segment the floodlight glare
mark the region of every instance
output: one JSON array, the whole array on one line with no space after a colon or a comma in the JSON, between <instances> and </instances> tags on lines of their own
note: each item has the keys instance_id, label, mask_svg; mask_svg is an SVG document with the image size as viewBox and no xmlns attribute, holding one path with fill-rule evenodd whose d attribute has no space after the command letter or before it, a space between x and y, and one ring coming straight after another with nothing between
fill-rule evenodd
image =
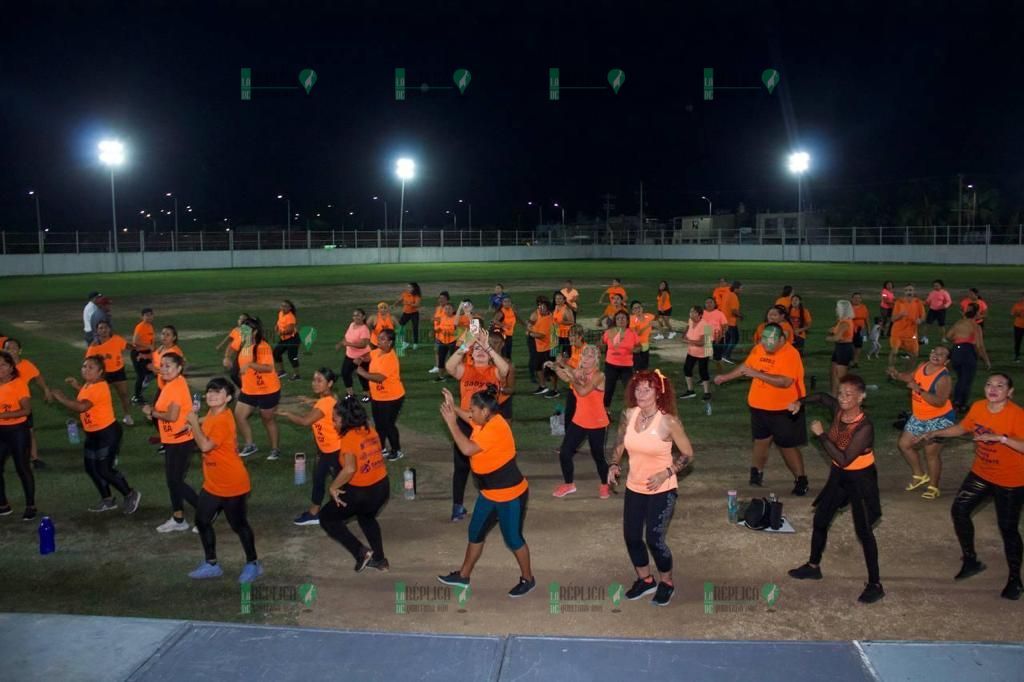
<instances>
[{"instance_id":1,"label":"floodlight glare","mask_svg":"<svg viewBox=\"0 0 1024 682\"><path fill-rule=\"evenodd\" d=\"M790 172L798 175L807 171L809 167L810 157L808 153L802 151L793 153L788 157L788 168Z\"/></svg>"},{"instance_id":2,"label":"floodlight glare","mask_svg":"<svg viewBox=\"0 0 1024 682\"><path fill-rule=\"evenodd\" d=\"M415 168L414 160L407 158L401 158L397 160L396 169L396 173L399 178L404 181L413 179Z\"/></svg>"},{"instance_id":3,"label":"floodlight glare","mask_svg":"<svg viewBox=\"0 0 1024 682\"><path fill-rule=\"evenodd\" d=\"M99 158L102 163L109 166L118 166L125 162L125 155L124 146L120 141L114 140L104 140L99 143Z\"/></svg>"}]
</instances>

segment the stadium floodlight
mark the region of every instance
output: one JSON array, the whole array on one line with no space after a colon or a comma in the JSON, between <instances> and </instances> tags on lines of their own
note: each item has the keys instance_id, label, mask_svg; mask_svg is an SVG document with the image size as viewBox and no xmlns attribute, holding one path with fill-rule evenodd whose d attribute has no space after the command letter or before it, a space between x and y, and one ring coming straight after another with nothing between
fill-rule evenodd
<instances>
[{"instance_id":1,"label":"stadium floodlight","mask_svg":"<svg viewBox=\"0 0 1024 682\"><path fill-rule=\"evenodd\" d=\"M415 163L411 158L404 157L398 159L396 163L396 175L401 181L400 217L399 224L399 262L401 259L401 252L403 239L404 219L404 200L405 186L406 182L413 179L415 174Z\"/></svg>"},{"instance_id":2,"label":"stadium floodlight","mask_svg":"<svg viewBox=\"0 0 1024 682\"><path fill-rule=\"evenodd\" d=\"M804 231L803 229L802 208L802 176L808 171L810 164L810 155L804 151L798 151L790 154L788 158L788 170L797 177L798 189L797 234L798 260L802 260L802 247Z\"/></svg>"},{"instance_id":3,"label":"stadium floodlight","mask_svg":"<svg viewBox=\"0 0 1024 682\"><path fill-rule=\"evenodd\" d=\"M112 231L115 262L115 270L119 269L117 256L118 250L118 240L116 226L116 202L114 172L116 167L123 165L126 157L124 145L121 141L114 139L101 140L98 145L100 162L109 167L111 180L112 224Z\"/></svg>"}]
</instances>

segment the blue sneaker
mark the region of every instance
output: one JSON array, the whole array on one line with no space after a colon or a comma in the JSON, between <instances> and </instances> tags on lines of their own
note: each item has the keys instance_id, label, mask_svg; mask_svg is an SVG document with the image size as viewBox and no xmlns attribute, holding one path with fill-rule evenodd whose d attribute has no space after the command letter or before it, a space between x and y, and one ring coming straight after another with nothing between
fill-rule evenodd
<instances>
[{"instance_id":1,"label":"blue sneaker","mask_svg":"<svg viewBox=\"0 0 1024 682\"><path fill-rule=\"evenodd\" d=\"M223 571L219 564L210 564L204 560L197 568L188 574L190 578L200 580L218 578L223 576Z\"/></svg>"},{"instance_id":2,"label":"blue sneaker","mask_svg":"<svg viewBox=\"0 0 1024 682\"><path fill-rule=\"evenodd\" d=\"M320 521L318 515L311 514L308 510L303 512L293 520L293 524L298 526L315 525L319 525Z\"/></svg>"},{"instance_id":3,"label":"blue sneaker","mask_svg":"<svg viewBox=\"0 0 1024 682\"><path fill-rule=\"evenodd\" d=\"M261 562L259 560L247 563L246 563L242 571L239 576L238 581L241 584L251 583L263 575L264 571Z\"/></svg>"},{"instance_id":4,"label":"blue sneaker","mask_svg":"<svg viewBox=\"0 0 1024 682\"><path fill-rule=\"evenodd\" d=\"M467 510L463 505L455 504L452 511L451 520L453 522L459 521L463 519L467 516Z\"/></svg>"}]
</instances>

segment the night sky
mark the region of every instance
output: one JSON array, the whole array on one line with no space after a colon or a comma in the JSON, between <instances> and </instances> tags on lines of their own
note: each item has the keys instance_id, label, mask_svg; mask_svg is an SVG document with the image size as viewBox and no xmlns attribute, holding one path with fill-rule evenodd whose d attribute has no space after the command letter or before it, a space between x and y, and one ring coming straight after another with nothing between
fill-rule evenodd
<instances>
[{"instance_id":1,"label":"night sky","mask_svg":"<svg viewBox=\"0 0 1024 682\"><path fill-rule=\"evenodd\" d=\"M999 190L1001 216L1010 221L1024 206L1024 19L1021 3L953 2L579 2L539 4L497 3L102 2L5 3L0 29L0 229L35 229L30 188L40 193L44 226L54 229L110 229L109 175L96 159L96 142L111 134L127 143L130 163L117 175L119 226L143 227L138 211L172 207L164 192L175 192L205 223L283 225L286 210L276 194L290 195L300 225L318 210L337 227L349 210L348 226L380 227L383 209L369 197L384 194L396 222L400 187L391 170L400 153L417 159L419 175L407 188L408 226L443 225L460 198L473 204L473 226L533 227L538 215L526 202L545 202L545 219L556 219L555 200L567 206L567 220L602 214L603 194L615 194L615 213L636 213L643 181L647 215L663 218L706 212L705 194L719 210L793 210L796 185L783 166L787 152L801 146L814 157L806 183L808 203L826 207L856 203L869 192L897 201L925 185L955 201L957 172L978 186ZM297 85L300 68L314 68L319 78L312 91L254 91L252 102L239 99L239 67L252 67L253 85ZM759 86L762 69L774 66L782 75L780 88L716 92L713 102L702 101L702 68L714 66L716 86ZM548 102L547 73L559 66L563 85L605 85L609 68L625 70L622 90L563 91L560 102ZM418 84L452 85L451 74L459 66L471 70L472 82L463 96L454 90L419 93ZM400 65L407 70L408 100L395 102L392 70Z\"/></svg>"}]
</instances>

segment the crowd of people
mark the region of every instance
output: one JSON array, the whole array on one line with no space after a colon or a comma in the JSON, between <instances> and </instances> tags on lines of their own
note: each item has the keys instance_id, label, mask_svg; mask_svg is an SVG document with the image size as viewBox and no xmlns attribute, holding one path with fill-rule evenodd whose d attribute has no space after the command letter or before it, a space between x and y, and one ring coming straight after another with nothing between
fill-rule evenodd
<instances>
[{"instance_id":1,"label":"crowd of people","mask_svg":"<svg viewBox=\"0 0 1024 682\"><path fill-rule=\"evenodd\" d=\"M550 296L538 296L527 312L498 284L484 309L440 291L432 320L421 319L423 290L411 281L395 302L379 301L372 316L357 307L335 350L344 352L338 372L323 366L311 375L312 397L301 397L307 411L280 410L282 380L300 381L298 310L291 300L282 301L271 333L257 317L244 313L220 344L226 377L213 377L201 393L192 394L186 376L186 359L173 324L155 330L153 309L143 308L130 340L114 332L110 299L92 291L82 317L87 346L80 375L66 378L76 397L51 387L14 338L0 338L0 516L12 514L2 473L9 457L23 487L26 521L37 517L34 469L43 467L33 433L31 386L78 417L84 432L83 465L101 499L88 511L136 513L142 496L117 467L124 426L133 426L130 405L136 403L154 428L164 462L171 517L155 529L162 534L192 529L199 535L205 557L189 576L198 579L221 577L213 521L221 513L240 540L246 560L238 581L249 582L263 574L246 509L251 486L244 459L260 452L249 419L257 413L269 444L268 461L281 457L278 420L310 428L317 451L309 506L293 519L296 526L318 525L353 556L356 571L388 569L378 516L390 496L387 462L403 459L399 421L406 394L400 357L420 346L421 321L433 331L434 382L457 382L458 397L442 386L440 415L452 438L452 522L470 517L465 558L460 568L438 578L447 585L467 586L490 530L497 524L521 574L509 597L522 597L536 586L523 529L530 486L517 465L512 403L515 394L565 399L565 434L558 452L562 481L551 493L558 499L577 493L574 454L586 440L599 480L597 497L608 500L627 462L622 535L637 579L625 596L665 606L675 592L667 533L677 498L678 476L696 457L675 403L697 397L696 379L709 415L714 386L747 379L752 448L749 485L762 487L773 445L794 479L792 495L805 496L811 489L801 449L813 434L832 462L829 477L817 495L809 560L789 573L796 579L819 579L829 526L837 512L848 505L869 575L860 602L871 603L884 597L873 527L881 516L873 422L861 407L869 387L854 371L869 340L868 359L879 357L882 339L889 339L888 377L909 390L911 411L897 444L911 471L906 491L922 490L925 501L939 499L943 441L965 435L975 439L975 462L953 501L952 518L963 556L958 581L985 569L974 549L972 513L988 496L994 498L1010 576L1001 596L1016 600L1022 595L1020 516L1024 498L1024 410L1012 402L1013 380L1002 372L987 377L984 398L971 404L971 388L979 359L992 369L984 341L988 305L974 288L959 303L961 318L946 326L953 298L938 279L923 302L909 283L897 298L893 282L884 282L873 323L860 291L836 302L825 340L833 344L828 390L816 392L805 375L803 357L815 321L800 294L789 285L759 319L747 356L739 357L741 321L756 317L742 309L743 283L722 278L701 305L687 306L684 320L674 320L669 282L659 281L652 314L614 278L596 303L604 307L594 325L581 318L581 295L570 280ZM677 393L664 361L651 370L651 341L672 342L678 335L686 358L676 371L686 389ZM1024 337L1024 297L1011 308L1015 363ZM833 414L831 425L806 420L805 404L821 404ZM186 480L197 450L202 458L202 486L198 493ZM525 342L525 388L515 385L518 338ZM470 473L479 492L471 515L464 504ZM615 416L610 407L621 384L625 408ZM134 388L129 395L125 353L135 370ZM926 362L916 362L923 345L931 345ZM148 400L143 393L155 379L157 394ZM347 528L354 518L366 542ZM613 427L618 435L609 448L606 432ZM194 527L186 519L185 503L193 509Z\"/></svg>"}]
</instances>

